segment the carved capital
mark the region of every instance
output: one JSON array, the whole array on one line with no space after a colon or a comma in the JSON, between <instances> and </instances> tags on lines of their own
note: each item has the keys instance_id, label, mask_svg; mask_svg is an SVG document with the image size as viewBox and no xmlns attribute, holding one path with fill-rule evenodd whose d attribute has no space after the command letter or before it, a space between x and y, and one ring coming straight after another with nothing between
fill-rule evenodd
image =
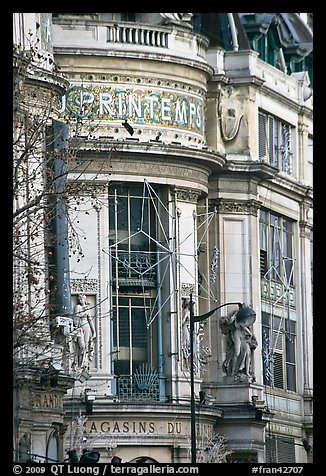
<instances>
[{"instance_id":1,"label":"carved capital","mask_svg":"<svg viewBox=\"0 0 326 476\"><path fill-rule=\"evenodd\" d=\"M192 189L182 188L175 188L174 192L176 195L178 201L182 201L186 202L197 203L198 200L201 195L201 191Z\"/></svg>"},{"instance_id":2,"label":"carved capital","mask_svg":"<svg viewBox=\"0 0 326 476\"><path fill-rule=\"evenodd\" d=\"M307 222L308 221L299 221L300 236L303 238L310 239L311 239L311 232L313 228L312 224Z\"/></svg>"},{"instance_id":3,"label":"carved capital","mask_svg":"<svg viewBox=\"0 0 326 476\"><path fill-rule=\"evenodd\" d=\"M219 213L245 214L248 214L256 216L261 205L261 202L253 199L247 200L237 200L221 198L214 203L214 205Z\"/></svg>"}]
</instances>

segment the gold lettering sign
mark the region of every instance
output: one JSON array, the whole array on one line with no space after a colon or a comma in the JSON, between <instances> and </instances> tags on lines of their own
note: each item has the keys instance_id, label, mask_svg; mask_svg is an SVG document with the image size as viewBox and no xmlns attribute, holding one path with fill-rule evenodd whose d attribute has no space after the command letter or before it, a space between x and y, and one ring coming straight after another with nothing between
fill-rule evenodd
<instances>
[{"instance_id":1,"label":"gold lettering sign","mask_svg":"<svg viewBox=\"0 0 326 476\"><path fill-rule=\"evenodd\" d=\"M172 421L136 420L119 420L89 421L86 422L88 433L101 433L119 435L129 434L132 435L150 435L154 434L181 435L190 435L190 422ZM212 436L213 434L213 426L210 424L196 424L196 434Z\"/></svg>"}]
</instances>

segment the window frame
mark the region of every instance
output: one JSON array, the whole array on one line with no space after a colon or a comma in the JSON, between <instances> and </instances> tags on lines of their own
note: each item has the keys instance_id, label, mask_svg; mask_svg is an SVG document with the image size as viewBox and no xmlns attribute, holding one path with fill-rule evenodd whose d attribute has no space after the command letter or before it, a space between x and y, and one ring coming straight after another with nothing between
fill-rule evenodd
<instances>
[{"instance_id":1,"label":"window frame","mask_svg":"<svg viewBox=\"0 0 326 476\"><path fill-rule=\"evenodd\" d=\"M260 274L264 278L271 269L271 279L279 283L283 283L284 277L291 287L295 287L295 269L294 262L295 258L294 239L294 225L295 221L271 211L261 209L259 213L259 239L260 261Z\"/></svg>"},{"instance_id":2,"label":"window frame","mask_svg":"<svg viewBox=\"0 0 326 476\"><path fill-rule=\"evenodd\" d=\"M294 134L295 128L287 122L269 113L262 110L258 110L258 159L263 162L267 162L272 166L276 168L281 172L288 175L293 176L295 175L294 145Z\"/></svg>"},{"instance_id":3,"label":"window frame","mask_svg":"<svg viewBox=\"0 0 326 476\"><path fill-rule=\"evenodd\" d=\"M111 182L109 189L109 206L108 237L112 255L110 261L111 299L111 329L112 361L117 375L132 376L138 366L145 363L156 367L158 362L157 349L157 325L156 318L147 329L146 313L156 312L157 302L157 279L156 275L158 220L156 214L156 201L141 184L132 182L125 184ZM144 339L141 346L137 346L135 340L138 327ZM142 323L135 327L135 320L137 315L142 317Z\"/></svg>"},{"instance_id":4,"label":"window frame","mask_svg":"<svg viewBox=\"0 0 326 476\"><path fill-rule=\"evenodd\" d=\"M270 313L262 312L262 342L263 378L264 385L274 388L293 392L297 392L297 373L298 369L297 360L297 324L294 320L278 316L272 316ZM268 345L268 357L272 368L268 367L264 358L267 350L263 345ZM292 360L289 355L289 343L293 343L292 350L294 358ZM290 382L289 370L294 368L294 381ZM267 378L267 374L271 375L271 379ZM265 331L268 339L266 343ZM273 354L271 353L274 345L274 350ZM278 365L277 370L275 365Z\"/></svg>"}]
</instances>

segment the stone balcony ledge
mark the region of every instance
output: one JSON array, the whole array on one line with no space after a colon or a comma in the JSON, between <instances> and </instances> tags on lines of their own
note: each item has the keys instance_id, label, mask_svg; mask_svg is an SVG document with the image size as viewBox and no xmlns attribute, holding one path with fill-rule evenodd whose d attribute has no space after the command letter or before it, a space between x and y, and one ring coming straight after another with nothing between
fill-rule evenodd
<instances>
[{"instance_id":1,"label":"stone balcony ledge","mask_svg":"<svg viewBox=\"0 0 326 476\"><path fill-rule=\"evenodd\" d=\"M155 25L144 23L102 21L80 18L53 18L53 28L54 50L56 54L74 54L79 53L92 55L115 56L156 60L179 63L182 58L182 64L205 70L212 75L212 69L206 61L206 54L208 46L208 38L178 26L165 25Z\"/></svg>"}]
</instances>

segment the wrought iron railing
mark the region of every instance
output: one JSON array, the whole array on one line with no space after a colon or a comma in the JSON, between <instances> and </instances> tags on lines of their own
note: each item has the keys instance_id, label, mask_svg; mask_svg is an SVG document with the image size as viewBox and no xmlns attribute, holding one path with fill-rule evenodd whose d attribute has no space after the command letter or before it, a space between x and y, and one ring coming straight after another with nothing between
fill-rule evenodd
<instances>
[{"instance_id":1,"label":"wrought iron railing","mask_svg":"<svg viewBox=\"0 0 326 476\"><path fill-rule=\"evenodd\" d=\"M112 276L113 284L116 285L118 280L118 285L131 286L138 286L155 287L156 283L156 253L149 253L130 251L132 252L118 251L112 253Z\"/></svg>"},{"instance_id":2,"label":"wrought iron railing","mask_svg":"<svg viewBox=\"0 0 326 476\"><path fill-rule=\"evenodd\" d=\"M132 376L128 375L122 375L117 378L117 392L119 401L159 401L160 395L160 386L159 377L157 371L147 364L144 364L137 368Z\"/></svg>"}]
</instances>

